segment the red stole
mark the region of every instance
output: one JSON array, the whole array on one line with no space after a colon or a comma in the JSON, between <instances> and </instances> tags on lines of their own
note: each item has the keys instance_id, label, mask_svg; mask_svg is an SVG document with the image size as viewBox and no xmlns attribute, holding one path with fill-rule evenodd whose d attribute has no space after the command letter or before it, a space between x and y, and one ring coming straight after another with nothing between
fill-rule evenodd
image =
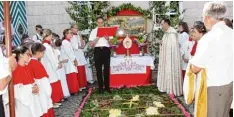
<instances>
[{"instance_id":1,"label":"red stole","mask_svg":"<svg viewBox=\"0 0 234 117\"><path fill-rule=\"evenodd\" d=\"M64 40L66 40L70 42L70 39L65 38Z\"/></svg>"},{"instance_id":2,"label":"red stole","mask_svg":"<svg viewBox=\"0 0 234 117\"><path fill-rule=\"evenodd\" d=\"M191 38L189 38L189 41L193 41L193 39Z\"/></svg>"},{"instance_id":3,"label":"red stole","mask_svg":"<svg viewBox=\"0 0 234 117\"><path fill-rule=\"evenodd\" d=\"M12 74L13 78L13 83L14 85L21 84L25 85L32 84L35 82L33 76L30 71L28 67L29 66L22 66L18 64L16 68L13 72Z\"/></svg>"},{"instance_id":4,"label":"red stole","mask_svg":"<svg viewBox=\"0 0 234 117\"><path fill-rule=\"evenodd\" d=\"M46 77L48 78L49 77L44 67L41 62L37 61L39 60L31 59L28 65L35 79L40 79Z\"/></svg>"},{"instance_id":5,"label":"red stole","mask_svg":"<svg viewBox=\"0 0 234 117\"><path fill-rule=\"evenodd\" d=\"M197 46L197 42L195 42L195 44L193 46L192 50L190 54L193 56L195 55Z\"/></svg>"},{"instance_id":6,"label":"red stole","mask_svg":"<svg viewBox=\"0 0 234 117\"><path fill-rule=\"evenodd\" d=\"M44 39L43 44L46 43L50 45L51 43L51 41L45 40Z\"/></svg>"}]
</instances>

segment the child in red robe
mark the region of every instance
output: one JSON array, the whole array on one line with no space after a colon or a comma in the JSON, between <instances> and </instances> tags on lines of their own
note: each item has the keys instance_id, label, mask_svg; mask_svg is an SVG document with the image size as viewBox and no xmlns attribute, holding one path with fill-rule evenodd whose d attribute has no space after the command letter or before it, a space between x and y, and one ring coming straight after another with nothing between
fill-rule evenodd
<instances>
[{"instance_id":1,"label":"child in red robe","mask_svg":"<svg viewBox=\"0 0 234 117\"><path fill-rule=\"evenodd\" d=\"M53 105L51 97L52 90L51 87L48 77L48 75L44 67L40 61L37 60L40 59L44 56L45 47L42 44L38 43L34 43L31 48L32 56L32 57L28 65L36 81L40 91L39 92L40 101L44 115L41 117L52 117L56 116L54 114L53 108L52 110Z\"/></svg>"},{"instance_id":2,"label":"child in red robe","mask_svg":"<svg viewBox=\"0 0 234 117\"><path fill-rule=\"evenodd\" d=\"M79 85L81 90L86 88L87 86L87 81L85 68L85 64L87 64L87 62L85 58L83 49L85 45L84 40L82 38L81 34L79 34L78 30L78 26L75 24L74 23L71 27L71 29L73 33L73 35L71 39L70 38L71 44L72 46L77 60L78 62L77 71L78 69L78 75Z\"/></svg>"},{"instance_id":3,"label":"child in red robe","mask_svg":"<svg viewBox=\"0 0 234 117\"><path fill-rule=\"evenodd\" d=\"M44 51L44 56L42 57L41 62L46 70L47 73L49 77L48 76L52 89L52 96L51 96L55 107L60 105L62 104L58 102L61 102L64 97L62 90L62 87L61 82L56 72L57 70L58 69L62 67L63 66L59 63L57 61L56 57L54 56L53 49L51 46L52 35L52 31L49 29L44 29L43 32L43 44L46 48L45 53Z\"/></svg>"},{"instance_id":4,"label":"child in red robe","mask_svg":"<svg viewBox=\"0 0 234 117\"><path fill-rule=\"evenodd\" d=\"M68 59L68 62L64 63L63 65L64 65L67 78L67 82L70 93L71 94L75 94L73 93L79 92L79 87L80 89L79 82L79 78L76 77L78 77L77 73L78 73L77 69L78 63L75 56L70 40L72 37L72 33L70 29L65 29L63 33L64 37L63 38L61 49L61 57L63 60Z\"/></svg>"},{"instance_id":5,"label":"child in red robe","mask_svg":"<svg viewBox=\"0 0 234 117\"><path fill-rule=\"evenodd\" d=\"M39 117L43 115L42 108L41 110L40 100L38 95L39 91L39 87L38 86L34 80L33 76L30 71L27 65L26 65L30 60L30 53L28 48L24 46L20 46L16 48L13 53L17 54L16 55L16 59L18 63L18 65L15 70L14 70L12 75L13 77L14 90L15 106L15 111L16 117Z\"/></svg>"}]
</instances>

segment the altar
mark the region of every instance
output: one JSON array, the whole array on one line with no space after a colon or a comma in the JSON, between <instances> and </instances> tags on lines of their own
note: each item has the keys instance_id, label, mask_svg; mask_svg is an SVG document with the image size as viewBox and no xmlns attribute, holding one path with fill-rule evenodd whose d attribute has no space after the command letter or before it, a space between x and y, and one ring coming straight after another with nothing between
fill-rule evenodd
<instances>
[{"instance_id":1,"label":"altar","mask_svg":"<svg viewBox=\"0 0 234 117\"><path fill-rule=\"evenodd\" d=\"M125 58L124 55L118 55L114 57L111 57L110 68L110 87L132 86L137 86L151 84L152 82L152 70L155 68L154 63L155 57L149 55L141 56L139 54L135 54L128 58Z\"/></svg>"}]
</instances>

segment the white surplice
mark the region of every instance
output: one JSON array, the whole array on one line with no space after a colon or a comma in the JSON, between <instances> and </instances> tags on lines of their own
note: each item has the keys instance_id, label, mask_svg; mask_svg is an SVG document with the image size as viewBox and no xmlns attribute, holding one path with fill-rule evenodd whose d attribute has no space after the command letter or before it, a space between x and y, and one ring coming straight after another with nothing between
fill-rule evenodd
<instances>
[{"instance_id":1,"label":"white surplice","mask_svg":"<svg viewBox=\"0 0 234 117\"><path fill-rule=\"evenodd\" d=\"M182 58L184 54L185 59L186 59L190 60L192 57L191 53L193 46L195 43L195 41L191 41L187 40L188 41L185 41L181 47L181 56ZM186 70L188 63L184 62L183 57L182 59L182 70Z\"/></svg>"},{"instance_id":2,"label":"white surplice","mask_svg":"<svg viewBox=\"0 0 234 117\"><path fill-rule=\"evenodd\" d=\"M63 67L57 70L57 73L59 78L61 82L63 92L64 96L65 97L69 97L70 95L70 94L67 83L65 70L64 67L63 65ZM54 53L55 55L58 59L58 61L62 61L60 55L61 57L60 50L56 49L54 49Z\"/></svg>"},{"instance_id":3,"label":"white surplice","mask_svg":"<svg viewBox=\"0 0 234 117\"><path fill-rule=\"evenodd\" d=\"M57 61L55 56L53 52L53 48L47 43L42 44L46 47L46 50L44 55L42 59L41 58L41 62L45 68L48 75L49 75L49 79L50 83L53 83L58 81L59 80L58 76L56 72L58 68L58 61Z\"/></svg>"},{"instance_id":4,"label":"white surplice","mask_svg":"<svg viewBox=\"0 0 234 117\"><path fill-rule=\"evenodd\" d=\"M175 29L171 27L165 32L165 33L162 40L163 41L161 47L160 46L159 61L157 83L158 89L163 92L165 92L169 94L172 93L176 95L176 96L180 96L182 93L182 81L181 64L181 57L180 52L178 39L178 35Z\"/></svg>"},{"instance_id":5,"label":"white surplice","mask_svg":"<svg viewBox=\"0 0 234 117\"><path fill-rule=\"evenodd\" d=\"M93 83L94 81L93 77L92 68L89 62L89 58L87 58L87 64L85 66L86 76L87 80L89 83Z\"/></svg>"},{"instance_id":6,"label":"white surplice","mask_svg":"<svg viewBox=\"0 0 234 117\"><path fill-rule=\"evenodd\" d=\"M32 89L33 85L31 84L26 85L18 84L16 85L14 85L15 107L15 113L16 117L38 117L42 116L43 113L40 105L39 96L32 93Z\"/></svg>"},{"instance_id":7,"label":"white surplice","mask_svg":"<svg viewBox=\"0 0 234 117\"><path fill-rule=\"evenodd\" d=\"M183 58L183 54L186 59L190 59L189 56L190 58L190 53L192 49L192 44L194 43L190 43L189 40L189 36L186 32L182 32L184 33L179 34L179 42L181 54L181 60L182 70L186 70L187 66L188 63L184 62Z\"/></svg>"},{"instance_id":8,"label":"white surplice","mask_svg":"<svg viewBox=\"0 0 234 117\"><path fill-rule=\"evenodd\" d=\"M40 105L41 103L42 110L44 114L48 112L49 109L53 107L53 102L51 98L52 90L50 83L47 77L45 77L41 79L35 79L35 81L38 86L40 91L39 91L38 95L40 100Z\"/></svg>"},{"instance_id":9,"label":"white surplice","mask_svg":"<svg viewBox=\"0 0 234 117\"><path fill-rule=\"evenodd\" d=\"M67 74L74 73L78 73L77 67L74 65L74 60L76 59L75 54L72 47L71 43L67 40L63 40L62 42L61 51L61 59L63 60L68 59L68 62L63 64L65 68L65 73Z\"/></svg>"},{"instance_id":10,"label":"white surplice","mask_svg":"<svg viewBox=\"0 0 234 117\"><path fill-rule=\"evenodd\" d=\"M9 67L8 63L8 59L7 58L3 56L2 50L0 47L0 79L6 78L6 77L10 75ZM0 91L0 95L5 93L6 92L7 92L8 85L7 87L6 85L6 88L4 90Z\"/></svg>"},{"instance_id":11,"label":"white surplice","mask_svg":"<svg viewBox=\"0 0 234 117\"><path fill-rule=\"evenodd\" d=\"M49 109L53 107L53 103L51 98L52 90L49 79L46 77L45 77L38 79L39 78L34 78L35 81L39 89L39 93L38 94L41 106L43 113L43 114L47 113ZM30 58L36 60L38 59L35 58Z\"/></svg>"},{"instance_id":12,"label":"white surplice","mask_svg":"<svg viewBox=\"0 0 234 117\"><path fill-rule=\"evenodd\" d=\"M10 75L10 71L7 69L9 69L8 60L7 58L3 56L3 53L1 47L0 49L0 73L1 71L0 75L0 79L6 78L6 77ZM5 117L9 117L10 116L9 113L9 103L8 90L8 86L6 86L4 90L0 91L0 95L2 95L2 97L5 113Z\"/></svg>"},{"instance_id":13,"label":"white surplice","mask_svg":"<svg viewBox=\"0 0 234 117\"><path fill-rule=\"evenodd\" d=\"M181 33L179 35L179 41L180 49L182 47L185 42L189 40L189 35L185 32Z\"/></svg>"},{"instance_id":14,"label":"white surplice","mask_svg":"<svg viewBox=\"0 0 234 117\"><path fill-rule=\"evenodd\" d=\"M81 46L81 41L79 35L73 35L73 37L71 39L71 44L74 50L75 55L78 62L78 66L85 66L83 65L87 64L87 62L85 58L83 49L80 49L79 46Z\"/></svg>"}]
</instances>

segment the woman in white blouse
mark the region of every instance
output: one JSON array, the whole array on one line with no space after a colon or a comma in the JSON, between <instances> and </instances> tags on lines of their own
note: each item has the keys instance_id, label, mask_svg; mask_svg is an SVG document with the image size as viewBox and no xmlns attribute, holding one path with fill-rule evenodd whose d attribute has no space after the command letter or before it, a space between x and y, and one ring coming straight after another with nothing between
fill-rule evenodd
<instances>
[{"instance_id":1,"label":"woman in white blouse","mask_svg":"<svg viewBox=\"0 0 234 117\"><path fill-rule=\"evenodd\" d=\"M181 61L182 67L182 78L184 78L184 76L187 66L187 62L189 61L185 61L188 59L188 54L191 47L192 49L192 45L188 43L189 41L189 30L188 26L186 22L180 22L179 25L179 42L181 54L182 62ZM186 49L183 48L188 48Z\"/></svg>"}]
</instances>

